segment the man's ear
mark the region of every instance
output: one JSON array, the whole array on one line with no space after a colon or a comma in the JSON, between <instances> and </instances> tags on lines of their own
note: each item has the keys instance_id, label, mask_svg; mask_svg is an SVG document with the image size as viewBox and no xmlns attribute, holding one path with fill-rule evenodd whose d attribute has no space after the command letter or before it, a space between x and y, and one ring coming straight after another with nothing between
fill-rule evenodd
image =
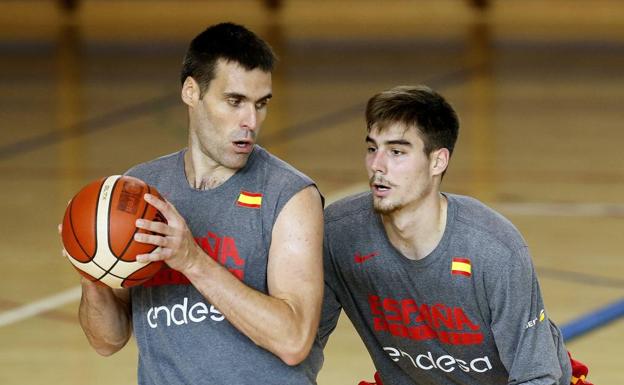
<instances>
[{"instance_id":1,"label":"man's ear","mask_svg":"<svg viewBox=\"0 0 624 385\"><path fill-rule=\"evenodd\" d=\"M185 80L182 86L181 93L181 98L185 104L191 107L195 105L200 99L201 91L198 83L189 75Z\"/></svg>"},{"instance_id":2,"label":"man's ear","mask_svg":"<svg viewBox=\"0 0 624 385\"><path fill-rule=\"evenodd\" d=\"M430 163L430 167L432 175L442 175L447 168L450 157L450 151L446 148L442 148L431 152L430 160L431 159Z\"/></svg>"}]
</instances>

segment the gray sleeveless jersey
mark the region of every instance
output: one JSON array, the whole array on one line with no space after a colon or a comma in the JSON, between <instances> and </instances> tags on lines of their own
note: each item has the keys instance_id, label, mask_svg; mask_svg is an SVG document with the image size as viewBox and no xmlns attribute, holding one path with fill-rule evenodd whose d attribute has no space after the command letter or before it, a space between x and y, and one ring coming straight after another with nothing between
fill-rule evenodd
<instances>
[{"instance_id":1,"label":"gray sleeveless jersey","mask_svg":"<svg viewBox=\"0 0 624 385\"><path fill-rule=\"evenodd\" d=\"M316 341L308 358L299 365L290 367L271 353L255 344L231 325L224 316L197 291L182 274L171 269L164 269L142 286L131 289L133 327L139 350L138 384L208 384L212 385L259 384L313 384L322 363L320 343ZM280 211L294 194L313 183L310 179L257 145L244 167L219 187L209 190L195 190L188 185L184 169L184 150L132 168L127 174L141 179L157 188L159 192L171 202L185 219L197 242L209 257L216 260L247 285L263 293L267 293L267 262L273 226Z\"/></svg>"},{"instance_id":2,"label":"gray sleeveless jersey","mask_svg":"<svg viewBox=\"0 0 624 385\"><path fill-rule=\"evenodd\" d=\"M501 216L474 199L456 195L448 195L447 225L440 243L431 254L418 261L408 260L389 242L379 215L373 211L371 193L365 193L342 200L328 207L325 214L325 269L326 291L320 335L325 343L334 328L341 308L345 310L364 342L385 385L419 384L424 385L455 384L469 385L520 384L546 385L569 384L571 373L570 363L558 329L549 321L527 246L513 225Z\"/></svg>"}]
</instances>

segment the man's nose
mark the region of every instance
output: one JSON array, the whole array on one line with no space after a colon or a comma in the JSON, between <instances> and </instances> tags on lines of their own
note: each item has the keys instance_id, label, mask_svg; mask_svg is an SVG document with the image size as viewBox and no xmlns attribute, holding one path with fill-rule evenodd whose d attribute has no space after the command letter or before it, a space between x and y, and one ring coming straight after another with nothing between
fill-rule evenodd
<instances>
[{"instance_id":1,"label":"man's nose","mask_svg":"<svg viewBox=\"0 0 624 385\"><path fill-rule=\"evenodd\" d=\"M386 158L383 152L384 151L378 151L373 154L373 157L371 163L371 170L375 173L379 172L383 174L387 173L386 172Z\"/></svg>"},{"instance_id":2,"label":"man's nose","mask_svg":"<svg viewBox=\"0 0 624 385\"><path fill-rule=\"evenodd\" d=\"M252 104L245 107L242 118L241 123L241 127L249 130L254 131L257 129L258 119L258 112L254 105Z\"/></svg>"}]
</instances>

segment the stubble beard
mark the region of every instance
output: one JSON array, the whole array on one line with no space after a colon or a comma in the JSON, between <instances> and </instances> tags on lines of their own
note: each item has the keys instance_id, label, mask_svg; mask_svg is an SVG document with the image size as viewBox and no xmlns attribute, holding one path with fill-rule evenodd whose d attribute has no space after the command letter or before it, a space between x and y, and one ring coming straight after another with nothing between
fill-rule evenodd
<instances>
[{"instance_id":1,"label":"stubble beard","mask_svg":"<svg viewBox=\"0 0 624 385\"><path fill-rule=\"evenodd\" d=\"M426 186L425 188L418 192L414 200L405 201L405 198L392 201L390 197L380 198L373 196L373 208L376 213L384 215L388 215L393 214L405 208L414 204L418 205L427 198L427 197L432 191L433 186Z\"/></svg>"},{"instance_id":2,"label":"stubble beard","mask_svg":"<svg viewBox=\"0 0 624 385\"><path fill-rule=\"evenodd\" d=\"M387 201L383 198L373 197L373 208L376 213L384 215L389 215L399 210L404 206L399 202L391 202Z\"/></svg>"},{"instance_id":3,"label":"stubble beard","mask_svg":"<svg viewBox=\"0 0 624 385\"><path fill-rule=\"evenodd\" d=\"M390 214L402 208L405 205L400 201L393 201L391 197L377 197L373 195L373 208L375 212L379 214L386 215ZM396 187L382 176L376 175L372 175L369 179L369 185L372 191L375 184L380 184L388 186L392 188Z\"/></svg>"},{"instance_id":4,"label":"stubble beard","mask_svg":"<svg viewBox=\"0 0 624 385\"><path fill-rule=\"evenodd\" d=\"M234 170L241 170L247 163L251 153L245 154L235 153L228 148L230 142L227 142L221 145L214 145L210 146L202 144L202 152L214 162L224 167Z\"/></svg>"}]
</instances>

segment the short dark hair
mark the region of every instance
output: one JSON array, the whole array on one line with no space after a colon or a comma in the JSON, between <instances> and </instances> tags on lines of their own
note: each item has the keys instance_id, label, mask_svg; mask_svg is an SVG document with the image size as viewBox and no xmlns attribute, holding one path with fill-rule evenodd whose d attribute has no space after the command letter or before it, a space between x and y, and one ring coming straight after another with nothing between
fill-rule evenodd
<instances>
[{"instance_id":1,"label":"short dark hair","mask_svg":"<svg viewBox=\"0 0 624 385\"><path fill-rule=\"evenodd\" d=\"M401 123L408 128L414 127L418 130L425 146L424 151L427 156L436 149L445 148L452 154L458 136L459 126L459 121L456 113L449 103L440 95L428 87L421 85L417 86L398 86L375 95L369 99L366 108L367 131L370 132L373 127L378 130L383 130L393 123Z\"/></svg>"},{"instance_id":2,"label":"short dark hair","mask_svg":"<svg viewBox=\"0 0 624 385\"><path fill-rule=\"evenodd\" d=\"M228 22L211 26L194 38L191 42L184 58L180 79L182 85L189 75L200 85L200 98L203 96L215 74L216 63L219 59L237 63L249 71L258 68L266 72L271 72L277 59L268 43L243 26Z\"/></svg>"}]
</instances>

